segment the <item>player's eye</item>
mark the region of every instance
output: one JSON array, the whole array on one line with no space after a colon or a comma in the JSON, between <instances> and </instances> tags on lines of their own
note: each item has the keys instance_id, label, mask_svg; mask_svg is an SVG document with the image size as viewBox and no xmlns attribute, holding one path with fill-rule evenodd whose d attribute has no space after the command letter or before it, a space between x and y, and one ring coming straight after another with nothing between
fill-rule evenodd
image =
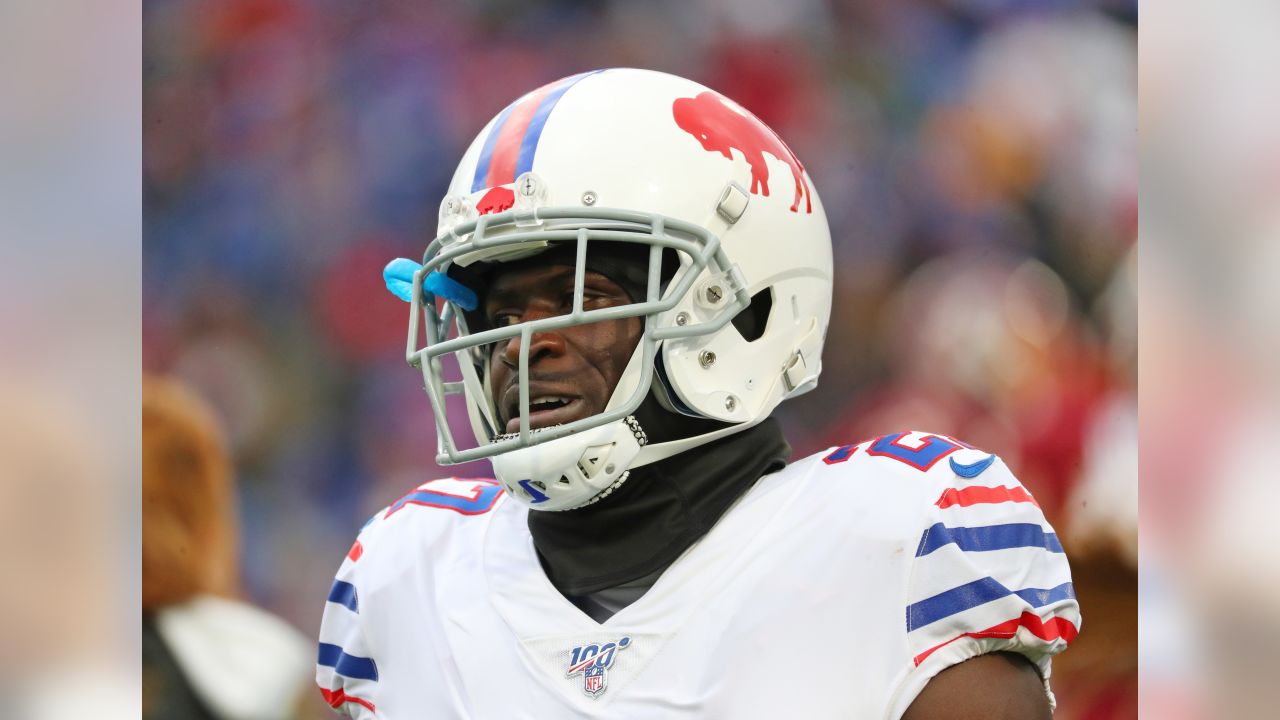
<instances>
[{"instance_id":1,"label":"player's eye","mask_svg":"<svg viewBox=\"0 0 1280 720\"><path fill-rule=\"evenodd\" d=\"M605 293L589 291L591 290L584 291L583 299L584 307L606 307L612 305L611 296Z\"/></svg>"},{"instance_id":2,"label":"player's eye","mask_svg":"<svg viewBox=\"0 0 1280 720\"><path fill-rule=\"evenodd\" d=\"M583 293L583 308L599 307L607 304L601 301L609 301L609 295L586 286ZM572 311L574 298L574 291L570 289L561 294L559 301L560 307L563 312L568 313Z\"/></svg>"},{"instance_id":3,"label":"player's eye","mask_svg":"<svg viewBox=\"0 0 1280 720\"><path fill-rule=\"evenodd\" d=\"M589 283L584 287L583 298L584 306L589 305L593 305L599 307L606 307L616 305L626 304L627 300L623 297L619 297L618 293L604 287L596 287Z\"/></svg>"},{"instance_id":4,"label":"player's eye","mask_svg":"<svg viewBox=\"0 0 1280 720\"><path fill-rule=\"evenodd\" d=\"M498 313L493 316L490 321L491 326L495 328L506 327L518 323L520 318L514 313Z\"/></svg>"}]
</instances>

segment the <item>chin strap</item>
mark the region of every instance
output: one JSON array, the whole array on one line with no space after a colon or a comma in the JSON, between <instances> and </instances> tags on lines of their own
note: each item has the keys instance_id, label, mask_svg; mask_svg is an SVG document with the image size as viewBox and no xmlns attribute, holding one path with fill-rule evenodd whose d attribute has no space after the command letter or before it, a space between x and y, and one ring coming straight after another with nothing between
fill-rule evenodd
<instances>
[{"instance_id":1,"label":"chin strap","mask_svg":"<svg viewBox=\"0 0 1280 720\"><path fill-rule=\"evenodd\" d=\"M661 461L686 451L722 438L742 432L751 428L765 420L769 416L764 416L752 421L728 426L711 432L691 437L643 446L630 467L635 468Z\"/></svg>"}]
</instances>

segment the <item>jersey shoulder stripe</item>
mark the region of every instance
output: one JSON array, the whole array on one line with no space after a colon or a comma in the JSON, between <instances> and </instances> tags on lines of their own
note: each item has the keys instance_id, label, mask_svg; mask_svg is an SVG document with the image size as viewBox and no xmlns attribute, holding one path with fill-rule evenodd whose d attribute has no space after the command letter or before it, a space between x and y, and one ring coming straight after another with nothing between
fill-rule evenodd
<instances>
[{"instance_id":1,"label":"jersey shoulder stripe","mask_svg":"<svg viewBox=\"0 0 1280 720\"><path fill-rule=\"evenodd\" d=\"M956 506L963 507L985 504L998 504L1007 502L1020 503L1028 503L1038 508L1038 504L1032 496L1022 486L1009 487L1001 485L992 487L979 485L967 487L949 487L944 490L942 495L935 504L941 509L945 509ZM955 466L953 462L953 471Z\"/></svg>"},{"instance_id":2,"label":"jersey shoulder stripe","mask_svg":"<svg viewBox=\"0 0 1280 720\"><path fill-rule=\"evenodd\" d=\"M345 584L352 588L351 605L340 601L347 599L345 588L338 591L338 600L334 600L335 592L331 590L330 597L322 618L316 663L316 683L327 704L339 712L355 718L366 717L365 712L372 713L377 711L373 700L380 675L376 661L368 651L360 621L354 607L354 586L339 581L334 588Z\"/></svg>"},{"instance_id":3,"label":"jersey shoulder stripe","mask_svg":"<svg viewBox=\"0 0 1280 720\"><path fill-rule=\"evenodd\" d=\"M980 552L1023 547L1039 547L1051 552L1062 553L1063 549L1055 533L1046 531L1039 523L1011 523L974 527L948 526L938 521L923 532L915 557L922 557L952 543L964 552Z\"/></svg>"},{"instance_id":4,"label":"jersey shoulder stripe","mask_svg":"<svg viewBox=\"0 0 1280 720\"><path fill-rule=\"evenodd\" d=\"M900 715L936 673L959 662L990 652L1017 652L1036 664L1047 688L1051 657L1065 649L1077 637L1082 620L1064 547L1033 496L1022 486L999 457L956 442L957 448L934 460L922 479L928 494L907 584L903 617L910 662L893 694L892 706ZM928 443L916 434L904 444L921 449Z\"/></svg>"},{"instance_id":5,"label":"jersey shoulder stripe","mask_svg":"<svg viewBox=\"0 0 1280 720\"><path fill-rule=\"evenodd\" d=\"M351 583L341 580L335 580L331 588L328 598L328 602L332 603L336 603L345 607L355 613L359 613L358 604L358 599L355 586Z\"/></svg>"},{"instance_id":6,"label":"jersey shoulder stripe","mask_svg":"<svg viewBox=\"0 0 1280 720\"><path fill-rule=\"evenodd\" d=\"M1020 631L1024 631L1032 637L1049 646L1060 640L1066 644L1072 643L1078 633L1076 626L1064 617L1052 616L1047 621L1033 612L1023 612L1018 618L1004 622L983 630L964 633L925 650L913 658L914 665L919 666L934 653L958 641L969 639L994 639L1010 641L1015 639Z\"/></svg>"},{"instance_id":7,"label":"jersey shoulder stripe","mask_svg":"<svg viewBox=\"0 0 1280 720\"><path fill-rule=\"evenodd\" d=\"M342 709L348 702L360 706L371 712L376 712L376 706L371 702L365 699L355 696L349 695L342 689L331 690L321 687L322 698L335 710Z\"/></svg>"},{"instance_id":8,"label":"jersey shoulder stripe","mask_svg":"<svg viewBox=\"0 0 1280 720\"><path fill-rule=\"evenodd\" d=\"M320 627L315 680L328 705L354 719L374 717L380 677L375 648L371 647L366 633L364 611L375 613L381 591L404 575L404 565L423 561L421 554L403 552L406 547L429 546L441 552L472 547L473 531L483 532L484 523L477 520L497 507L503 496L503 487L491 478L443 478L422 483L374 515L360 528L356 539L341 564L327 596Z\"/></svg>"},{"instance_id":9,"label":"jersey shoulder stripe","mask_svg":"<svg viewBox=\"0 0 1280 720\"><path fill-rule=\"evenodd\" d=\"M320 666L333 668L337 674L352 678L374 681L378 680L378 672L376 664L372 658L348 654L341 646L320 642L317 662Z\"/></svg>"},{"instance_id":10,"label":"jersey shoulder stripe","mask_svg":"<svg viewBox=\"0 0 1280 720\"><path fill-rule=\"evenodd\" d=\"M973 608L1014 594L1033 608L1038 608L1067 599L1076 599L1072 583L1065 582L1049 589L1025 588L1013 590L991 577L984 577L909 605L907 609L908 629L912 630L930 624Z\"/></svg>"}]
</instances>

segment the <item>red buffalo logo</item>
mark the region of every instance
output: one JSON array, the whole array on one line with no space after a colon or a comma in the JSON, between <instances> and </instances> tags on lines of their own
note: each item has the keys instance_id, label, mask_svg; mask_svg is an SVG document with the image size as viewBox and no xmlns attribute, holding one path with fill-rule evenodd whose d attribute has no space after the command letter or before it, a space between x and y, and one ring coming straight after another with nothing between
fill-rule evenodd
<instances>
[{"instance_id":1,"label":"red buffalo logo","mask_svg":"<svg viewBox=\"0 0 1280 720\"><path fill-rule=\"evenodd\" d=\"M798 159L772 130L751 114L740 112L730 107L721 96L713 92L705 91L693 98L677 98L673 104L673 116L678 126L698 140L706 151L721 153L726 158L732 159L731 149L738 149L751 167L751 193L769 196L769 171L764 156L765 152L789 165L795 184L795 195L790 211L797 212L802 196L805 201L806 212L812 213L808 184L803 175L804 170Z\"/></svg>"},{"instance_id":2,"label":"red buffalo logo","mask_svg":"<svg viewBox=\"0 0 1280 720\"><path fill-rule=\"evenodd\" d=\"M483 215L502 212L514 206L514 193L512 189L500 186L489 189L476 205L476 209L479 215Z\"/></svg>"}]
</instances>

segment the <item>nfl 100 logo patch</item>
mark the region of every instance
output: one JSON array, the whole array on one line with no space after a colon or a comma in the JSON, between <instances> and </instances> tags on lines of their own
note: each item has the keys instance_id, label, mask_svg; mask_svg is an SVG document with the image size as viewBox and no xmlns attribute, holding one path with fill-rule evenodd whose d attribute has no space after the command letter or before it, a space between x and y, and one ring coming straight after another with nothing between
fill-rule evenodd
<instances>
[{"instance_id":1,"label":"nfl 100 logo patch","mask_svg":"<svg viewBox=\"0 0 1280 720\"><path fill-rule=\"evenodd\" d=\"M599 644L588 644L573 648L567 676L572 677L581 673L583 678L583 691L591 697L599 697L607 688L607 674L613 663L617 652L628 648L632 642L630 636L625 636L614 642Z\"/></svg>"}]
</instances>

